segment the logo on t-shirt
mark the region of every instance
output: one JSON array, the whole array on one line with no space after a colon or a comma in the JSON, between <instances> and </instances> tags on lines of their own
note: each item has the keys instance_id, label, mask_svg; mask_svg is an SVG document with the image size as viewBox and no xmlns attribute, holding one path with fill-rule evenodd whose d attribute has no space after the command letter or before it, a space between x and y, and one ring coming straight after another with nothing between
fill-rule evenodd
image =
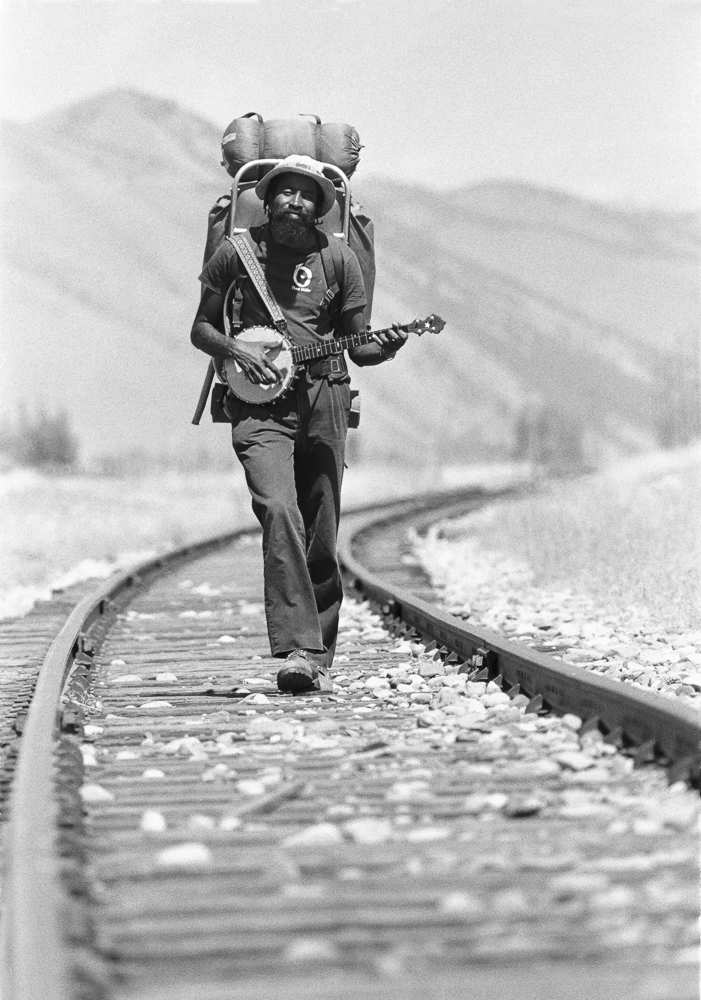
<instances>
[{"instance_id":1,"label":"logo on t-shirt","mask_svg":"<svg viewBox=\"0 0 701 1000\"><path fill-rule=\"evenodd\" d=\"M309 291L312 279L312 271L307 267L305 265L299 264L295 269L293 276L294 289L298 291Z\"/></svg>"}]
</instances>

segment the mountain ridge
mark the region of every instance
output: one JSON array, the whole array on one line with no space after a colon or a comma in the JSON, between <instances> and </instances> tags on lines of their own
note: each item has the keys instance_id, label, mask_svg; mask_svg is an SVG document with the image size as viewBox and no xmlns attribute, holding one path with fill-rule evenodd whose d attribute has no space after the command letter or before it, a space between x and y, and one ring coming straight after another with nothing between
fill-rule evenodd
<instances>
[{"instance_id":1,"label":"mountain ridge","mask_svg":"<svg viewBox=\"0 0 701 1000\"><path fill-rule=\"evenodd\" d=\"M440 311L450 323L440 338L406 347L393 365L352 373L363 390L363 425L353 449L370 457L422 461L415 448L434 449L441 461L513 453L523 415L534 410L575 429L589 460L659 444L672 416L693 424L693 380L684 372L694 369L698 356L698 291L693 273L699 258L698 218L684 214L627 211L518 181L484 182L448 193L361 174L354 188L375 221L378 268L375 325ZM231 184L220 164L220 129L167 99L119 88L64 108L32 123L2 123L3 250L8 326L22 325L22 289L32 287L32 312L39 320L20 345L12 342L4 375L11 406L34 389L23 359L27 350L45 357L61 375L61 384L42 390L55 406L66 400L89 450L125 448L136 439L153 449L189 449L222 442L222 429L189 426L206 360L188 344L209 207ZM106 406L85 398L75 403L75 385L96 385ZM109 371L120 388L112 400ZM683 400L669 402L670 386ZM417 391L426 404L416 412ZM120 342L128 359L119 358Z\"/></svg>"}]
</instances>

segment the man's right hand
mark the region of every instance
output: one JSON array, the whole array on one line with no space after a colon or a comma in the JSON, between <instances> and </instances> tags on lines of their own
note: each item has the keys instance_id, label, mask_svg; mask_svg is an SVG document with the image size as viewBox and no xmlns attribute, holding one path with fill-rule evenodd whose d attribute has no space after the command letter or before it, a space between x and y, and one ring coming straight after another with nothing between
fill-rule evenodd
<instances>
[{"instance_id":1,"label":"man's right hand","mask_svg":"<svg viewBox=\"0 0 701 1000\"><path fill-rule=\"evenodd\" d=\"M272 384L282 379L282 374L279 370L268 358L263 344L239 341L235 337L227 343L227 350L228 356L234 359L237 364L250 381L255 384Z\"/></svg>"},{"instance_id":2,"label":"man's right hand","mask_svg":"<svg viewBox=\"0 0 701 1000\"><path fill-rule=\"evenodd\" d=\"M282 379L282 374L266 355L264 345L260 343L246 342L226 336L223 331L222 316L223 296L205 287L191 333L191 340L194 345L215 359L224 360L232 357L250 381L256 384L274 384Z\"/></svg>"}]
</instances>

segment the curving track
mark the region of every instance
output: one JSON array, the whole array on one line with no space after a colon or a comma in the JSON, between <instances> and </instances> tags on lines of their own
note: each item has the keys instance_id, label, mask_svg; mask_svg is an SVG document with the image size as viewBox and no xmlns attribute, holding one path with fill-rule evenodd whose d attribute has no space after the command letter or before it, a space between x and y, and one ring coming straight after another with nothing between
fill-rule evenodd
<instances>
[{"instance_id":1,"label":"curving track","mask_svg":"<svg viewBox=\"0 0 701 1000\"><path fill-rule=\"evenodd\" d=\"M699 723L690 711L572 668L455 620L431 607L424 580L400 558L408 517L415 526L491 499L473 490L469 495L422 499L345 517L342 544L350 591L360 587L384 612L384 623L365 606L349 601L339 644L334 695L282 696L274 689L275 662L267 655L258 540L246 531L156 560L79 602L44 661L24 733L12 800L3 944L7 997L23 1000L45 997L184 999L295 997L459 997L508 996L518 975L520 997L695 997L694 965L680 964L694 947L696 843L693 835L637 832L605 845L610 814L571 814L548 806L580 786L579 776L537 766L525 744L531 731L548 729L547 708L579 714L611 743L610 800L619 805L666 783L661 766L632 771L613 745L638 746L637 761L669 765L672 778L697 775ZM511 703L500 697L481 725L447 736L419 718L428 698L381 696L367 681L387 673L406 676L407 640L423 639L410 653L426 677L466 672L474 689L508 687ZM488 740L497 727L509 731L512 760L502 760Z\"/></svg>"}]
</instances>

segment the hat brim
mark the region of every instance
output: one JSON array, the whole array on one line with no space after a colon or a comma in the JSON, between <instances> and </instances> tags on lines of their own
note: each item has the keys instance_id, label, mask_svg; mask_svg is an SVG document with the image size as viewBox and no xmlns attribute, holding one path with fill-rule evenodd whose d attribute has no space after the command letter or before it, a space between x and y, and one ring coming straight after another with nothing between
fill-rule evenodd
<instances>
[{"instance_id":1,"label":"hat brim","mask_svg":"<svg viewBox=\"0 0 701 1000\"><path fill-rule=\"evenodd\" d=\"M314 181L321 188L323 195L322 203L318 216L323 217L332 209L336 202L336 191L332 181L324 175L318 175L307 169L297 167L281 162L265 175L255 187L255 192L258 197L263 200L270 184L277 176L286 173L294 173Z\"/></svg>"}]
</instances>

